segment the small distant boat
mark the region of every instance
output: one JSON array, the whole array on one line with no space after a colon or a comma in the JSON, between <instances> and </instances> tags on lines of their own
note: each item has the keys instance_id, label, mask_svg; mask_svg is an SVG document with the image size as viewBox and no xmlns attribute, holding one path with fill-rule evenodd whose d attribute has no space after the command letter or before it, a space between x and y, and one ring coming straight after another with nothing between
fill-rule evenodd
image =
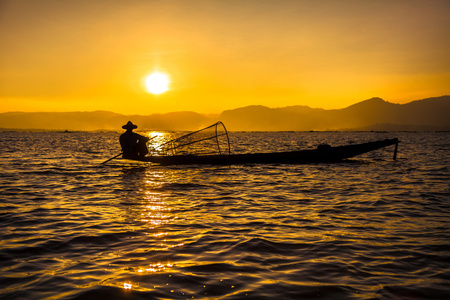
<instances>
[{"instance_id":1,"label":"small distant boat","mask_svg":"<svg viewBox=\"0 0 450 300\"><path fill-rule=\"evenodd\" d=\"M131 160L147 162L163 165L224 165L247 164L296 164L319 163L327 163L338 162L372 151L389 146L395 145L394 160L396 159L399 140L396 138L364 143L333 147L329 145L320 144L316 149L310 149L294 151L262 153L231 154L228 134L223 123L219 122L201 130L187 134L163 144L163 146L172 145L164 149L160 154L147 156L140 158L132 158ZM179 154L177 150L181 149L206 140L214 140L217 142L218 154ZM223 154L219 144L219 137L225 137L227 151ZM213 134L205 137L204 130L210 129ZM223 128L221 133L218 132L218 125ZM192 137L199 136L196 138Z\"/></svg>"}]
</instances>

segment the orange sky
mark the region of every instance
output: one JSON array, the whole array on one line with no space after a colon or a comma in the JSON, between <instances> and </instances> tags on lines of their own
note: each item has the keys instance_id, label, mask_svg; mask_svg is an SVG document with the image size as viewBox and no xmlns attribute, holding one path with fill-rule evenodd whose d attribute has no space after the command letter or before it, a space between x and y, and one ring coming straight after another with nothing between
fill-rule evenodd
<instances>
[{"instance_id":1,"label":"orange sky","mask_svg":"<svg viewBox=\"0 0 450 300\"><path fill-rule=\"evenodd\" d=\"M313 1L257 0L178 0L123 0L0 0L0 112L15 111L82 111L105 110L128 114L148 114L187 110L203 113L218 113L224 110L255 104L277 107L293 105L327 108L342 108L372 97L380 97L393 103L404 103L423 98L450 94L450 0L317 0ZM171 76L171 90L156 96L145 92L144 77L156 69Z\"/></svg>"}]
</instances>

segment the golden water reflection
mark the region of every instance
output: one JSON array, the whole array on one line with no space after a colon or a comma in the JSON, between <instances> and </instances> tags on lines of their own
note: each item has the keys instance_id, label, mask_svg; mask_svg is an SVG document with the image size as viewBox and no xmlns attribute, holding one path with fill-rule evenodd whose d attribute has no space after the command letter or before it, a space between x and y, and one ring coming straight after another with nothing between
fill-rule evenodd
<instances>
[{"instance_id":1,"label":"golden water reflection","mask_svg":"<svg viewBox=\"0 0 450 300\"><path fill-rule=\"evenodd\" d=\"M138 226L136 229L142 232L147 236L147 240L136 248L130 249L134 256L137 253L150 253L151 255L142 260L138 259L137 265L135 260L129 260L127 268L130 273L123 278L119 284L124 290L145 290L150 287L139 286L139 281L133 276L138 275L147 276L153 274L167 272L175 266L175 263L159 258L152 259L154 253L160 253L176 247L180 247L184 245L184 241L177 238L171 238L169 229L170 225L177 221L179 217L175 212L178 208L173 206L178 204L172 200L173 195L168 185L172 184L171 171L164 169L157 169L148 167L142 168L127 169L123 175L123 184L127 191L125 203L127 203L126 210L126 219Z\"/></svg>"},{"instance_id":2,"label":"golden water reflection","mask_svg":"<svg viewBox=\"0 0 450 300\"><path fill-rule=\"evenodd\" d=\"M123 284L124 289L128 290L132 289L133 286L134 285L128 282L124 282L124 286Z\"/></svg>"},{"instance_id":3,"label":"golden water reflection","mask_svg":"<svg viewBox=\"0 0 450 300\"><path fill-rule=\"evenodd\" d=\"M143 268L139 268L137 272L140 273L148 272L153 273L164 271L169 268L171 268L175 265L171 263L168 263L164 264L159 262L154 264L149 264L147 267Z\"/></svg>"},{"instance_id":4,"label":"golden water reflection","mask_svg":"<svg viewBox=\"0 0 450 300\"><path fill-rule=\"evenodd\" d=\"M175 138L175 134L170 132L156 131L152 131L145 134L150 140L147 144L147 146L149 151L149 155L157 155L166 154L165 150L163 145L169 141Z\"/></svg>"},{"instance_id":5,"label":"golden water reflection","mask_svg":"<svg viewBox=\"0 0 450 300\"><path fill-rule=\"evenodd\" d=\"M153 226L159 226L170 223L173 219L171 214L168 213L172 211L172 209L167 203L164 199L164 195L158 192L148 190L144 192L144 197L143 202L142 211L140 215L140 221L149 224ZM145 182L148 183L148 181Z\"/></svg>"}]
</instances>

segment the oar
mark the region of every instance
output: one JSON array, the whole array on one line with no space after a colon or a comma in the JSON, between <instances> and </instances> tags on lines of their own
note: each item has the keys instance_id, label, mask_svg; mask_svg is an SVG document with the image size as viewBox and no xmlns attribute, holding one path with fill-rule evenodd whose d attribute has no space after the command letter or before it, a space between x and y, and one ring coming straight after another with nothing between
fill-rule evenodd
<instances>
[{"instance_id":1,"label":"oar","mask_svg":"<svg viewBox=\"0 0 450 300\"><path fill-rule=\"evenodd\" d=\"M101 164L105 164L110 161L120 156L121 154L122 156L122 152L117 155L111 158L110 158L107 160L101 163Z\"/></svg>"}]
</instances>

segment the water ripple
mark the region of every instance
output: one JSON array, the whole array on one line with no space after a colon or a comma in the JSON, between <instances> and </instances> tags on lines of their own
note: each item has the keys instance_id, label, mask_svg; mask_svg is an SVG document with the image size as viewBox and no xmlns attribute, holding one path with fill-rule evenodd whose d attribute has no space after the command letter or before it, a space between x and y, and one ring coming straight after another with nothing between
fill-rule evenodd
<instances>
[{"instance_id":1,"label":"water ripple","mask_svg":"<svg viewBox=\"0 0 450 300\"><path fill-rule=\"evenodd\" d=\"M333 145L398 136L401 141L398 161L392 161L392 149L384 149L341 164L220 166L166 167L117 160L105 165L98 164L117 153L117 133L23 133L3 132L0 168L0 227L0 298L5 299L131 299L304 299L450 299L449 237L449 201L450 137L448 133L232 133L231 140L237 151L282 151L295 146L312 147L324 141Z\"/></svg>"}]
</instances>

